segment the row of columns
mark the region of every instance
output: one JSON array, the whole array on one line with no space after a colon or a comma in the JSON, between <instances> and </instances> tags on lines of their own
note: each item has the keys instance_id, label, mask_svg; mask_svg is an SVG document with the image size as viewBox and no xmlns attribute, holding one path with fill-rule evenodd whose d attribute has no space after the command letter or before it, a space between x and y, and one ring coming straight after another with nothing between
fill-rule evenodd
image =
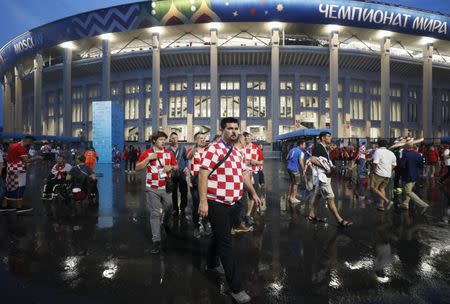
<instances>
[{"instance_id":1,"label":"row of columns","mask_svg":"<svg viewBox=\"0 0 450 304\"><path fill-rule=\"evenodd\" d=\"M339 120L338 112L339 46L338 31L332 31L329 37L329 85L330 127L334 137L343 137L340 125L344 124L344 119ZM272 27L271 48L271 114L268 118L267 130L274 140L279 131L273 128L279 125L279 119L280 105L279 100L280 92L279 85L280 73L279 69L280 47L280 26ZM18 65L14 70L15 89L14 108L12 103L11 90L11 77L8 73L4 75L4 130L8 132L12 131L22 133L22 85L20 69ZM384 37L381 42L380 58L381 62L381 137L386 138L390 137L390 37ZM218 70L218 27L210 27L210 58L211 136L216 135L219 128L220 106ZM432 139L432 64L433 44L426 44L423 55L423 72L422 119L423 137ZM152 32L152 118L152 130L159 130L162 122L159 104L160 96L160 36L159 32ZM72 115L71 89L72 77L72 51L71 47L65 47L63 57L63 135L71 137ZM34 60L34 100L33 133L42 134L42 78L43 62L42 55L38 54ZM110 100L111 48L109 39L103 38L102 43L102 100Z\"/></svg>"}]
</instances>

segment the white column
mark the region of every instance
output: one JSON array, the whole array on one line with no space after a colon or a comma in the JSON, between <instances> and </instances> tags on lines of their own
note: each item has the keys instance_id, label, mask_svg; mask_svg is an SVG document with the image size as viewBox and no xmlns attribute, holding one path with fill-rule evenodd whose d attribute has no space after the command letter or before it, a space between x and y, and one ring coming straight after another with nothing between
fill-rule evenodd
<instances>
[{"instance_id":1,"label":"white column","mask_svg":"<svg viewBox=\"0 0 450 304\"><path fill-rule=\"evenodd\" d=\"M13 116L13 107L11 97L11 76L8 72L4 75L3 92L4 96L3 101L3 132L12 132L13 130L12 126Z\"/></svg>"},{"instance_id":2,"label":"white column","mask_svg":"<svg viewBox=\"0 0 450 304\"><path fill-rule=\"evenodd\" d=\"M381 81L381 104L380 102L381 110L381 123L380 136L385 139L390 137L390 120L391 122L390 113L391 106L390 99L390 37L384 37L381 42L381 73L380 77Z\"/></svg>"},{"instance_id":3,"label":"white column","mask_svg":"<svg viewBox=\"0 0 450 304\"><path fill-rule=\"evenodd\" d=\"M23 109L22 90L22 86L21 73L20 68L16 66L15 68L14 66L15 86L15 110L14 114L15 118L14 125L14 129L15 133L23 133Z\"/></svg>"},{"instance_id":4,"label":"white column","mask_svg":"<svg viewBox=\"0 0 450 304\"><path fill-rule=\"evenodd\" d=\"M160 48L159 33L153 31L152 36L152 97L151 102L152 124L152 133L157 132L160 128L160 116L161 116L159 104L160 100Z\"/></svg>"},{"instance_id":5,"label":"white column","mask_svg":"<svg viewBox=\"0 0 450 304\"><path fill-rule=\"evenodd\" d=\"M423 53L423 83L422 106L422 123L423 137L427 140L425 141L430 141L433 136L432 127L433 104L432 83L432 62L433 48L433 44L430 43L425 46Z\"/></svg>"},{"instance_id":6,"label":"white column","mask_svg":"<svg viewBox=\"0 0 450 304\"><path fill-rule=\"evenodd\" d=\"M280 51L279 47L280 37L280 31L281 27L278 23L272 28L271 49L271 103L272 115L271 120L268 120L268 126L267 130L271 130L272 137L270 142L275 142L279 131L280 102L280 91L279 62Z\"/></svg>"},{"instance_id":7,"label":"white column","mask_svg":"<svg viewBox=\"0 0 450 304\"><path fill-rule=\"evenodd\" d=\"M37 135L42 135L42 105L43 107L42 100L42 79L43 63L43 59L41 54L37 54L34 60L34 106L33 123L33 127L32 132Z\"/></svg>"},{"instance_id":8,"label":"white column","mask_svg":"<svg viewBox=\"0 0 450 304\"><path fill-rule=\"evenodd\" d=\"M110 99L110 82L111 54L111 50L110 43L109 39L104 38L106 39L102 39L102 91L101 89L102 96L102 100L107 101L111 100Z\"/></svg>"},{"instance_id":9,"label":"white column","mask_svg":"<svg viewBox=\"0 0 450 304\"><path fill-rule=\"evenodd\" d=\"M329 88L330 96L329 100L330 120L330 127L332 134L332 136L336 138L342 136L339 133L338 108L338 51L339 47L338 32L334 31L330 33L329 44L329 50L330 54L329 59Z\"/></svg>"},{"instance_id":10,"label":"white column","mask_svg":"<svg viewBox=\"0 0 450 304\"><path fill-rule=\"evenodd\" d=\"M218 31L217 27L211 27L210 30L210 88L211 86L210 94L210 98L211 114L210 123L211 127L210 136L211 140L217 133L219 128L219 121L220 105L219 92L218 69ZM245 102L242 99L241 102Z\"/></svg>"},{"instance_id":11,"label":"white column","mask_svg":"<svg viewBox=\"0 0 450 304\"><path fill-rule=\"evenodd\" d=\"M63 61L63 100L61 101L63 104L63 130L62 134L65 136L72 136L72 100L71 96L72 78L71 70L72 64L72 49L68 47L64 48ZM59 110L57 106L54 112L59 114ZM59 125L59 121L56 121L57 125ZM58 131L61 132L61 130Z\"/></svg>"}]
</instances>

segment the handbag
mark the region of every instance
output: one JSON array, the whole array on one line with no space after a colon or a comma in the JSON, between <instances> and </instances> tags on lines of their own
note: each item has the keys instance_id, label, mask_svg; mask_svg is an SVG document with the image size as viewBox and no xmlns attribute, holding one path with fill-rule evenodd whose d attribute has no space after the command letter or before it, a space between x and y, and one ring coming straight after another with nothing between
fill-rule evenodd
<instances>
[{"instance_id":1,"label":"handbag","mask_svg":"<svg viewBox=\"0 0 450 304\"><path fill-rule=\"evenodd\" d=\"M174 182L172 178L173 177L166 176L165 180L166 184L165 187L166 193L171 193L173 192L175 187ZM164 167L161 162L159 158L157 158L158 161L161 167L164 168Z\"/></svg>"}]
</instances>

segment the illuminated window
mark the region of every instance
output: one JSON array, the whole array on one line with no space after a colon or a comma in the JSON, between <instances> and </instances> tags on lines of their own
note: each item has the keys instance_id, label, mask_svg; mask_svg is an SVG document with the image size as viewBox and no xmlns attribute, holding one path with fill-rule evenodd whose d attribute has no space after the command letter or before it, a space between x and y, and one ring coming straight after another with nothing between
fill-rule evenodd
<instances>
[{"instance_id":1,"label":"illuminated window","mask_svg":"<svg viewBox=\"0 0 450 304\"><path fill-rule=\"evenodd\" d=\"M264 96L247 96L247 116L250 117L265 117L266 115L266 97Z\"/></svg>"},{"instance_id":2,"label":"illuminated window","mask_svg":"<svg viewBox=\"0 0 450 304\"><path fill-rule=\"evenodd\" d=\"M240 113L239 109L240 107L240 97L238 96L221 96L221 117L239 117Z\"/></svg>"},{"instance_id":3,"label":"illuminated window","mask_svg":"<svg viewBox=\"0 0 450 304\"><path fill-rule=\"evenodd\" d=\"M187 105L186 96L172 96L170 97L169 98L169 117L176 118L187 117Z\"/></svg>"},{"instance_id":4,"label":"illuminated window","mask_svg":"<svg viewBox=\"0 0 450 304\"><path fill-rule=\"evenodd\" d=\"M210 97L208 96L194 96L194 117L210 117Z\"/></svg>"}]
</instances>

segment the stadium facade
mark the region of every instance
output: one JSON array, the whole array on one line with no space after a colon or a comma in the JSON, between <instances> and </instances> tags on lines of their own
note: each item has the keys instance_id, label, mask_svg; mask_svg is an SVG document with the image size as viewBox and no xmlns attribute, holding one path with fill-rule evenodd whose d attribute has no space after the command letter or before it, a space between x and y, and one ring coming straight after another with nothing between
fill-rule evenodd
<instances>
[{"instance_id":1,"label":"stadium facade","mask_svg":"<svg viewBox=\"0 0 450 304\"><path fill-rule=\"evenodd\" d=\"M140 2L101 9L65 18L31 30L13 39L0 50L0 74L3 87L3 132L92 137L92 101L116 100L124 106L124 139L142 142L157 128L178 132L182 140L191 141L197 131L217 133L218 120L225 116L240 117L243 128L252 132L258 139L273 143L276 135L306 127L330 127L338 137L371 137L422 136L429 138L450 135L450 28L450 16L432 12L368 1L299 1L249 0L243 1L191 0Z\"/></svg>"}]
</instances>

